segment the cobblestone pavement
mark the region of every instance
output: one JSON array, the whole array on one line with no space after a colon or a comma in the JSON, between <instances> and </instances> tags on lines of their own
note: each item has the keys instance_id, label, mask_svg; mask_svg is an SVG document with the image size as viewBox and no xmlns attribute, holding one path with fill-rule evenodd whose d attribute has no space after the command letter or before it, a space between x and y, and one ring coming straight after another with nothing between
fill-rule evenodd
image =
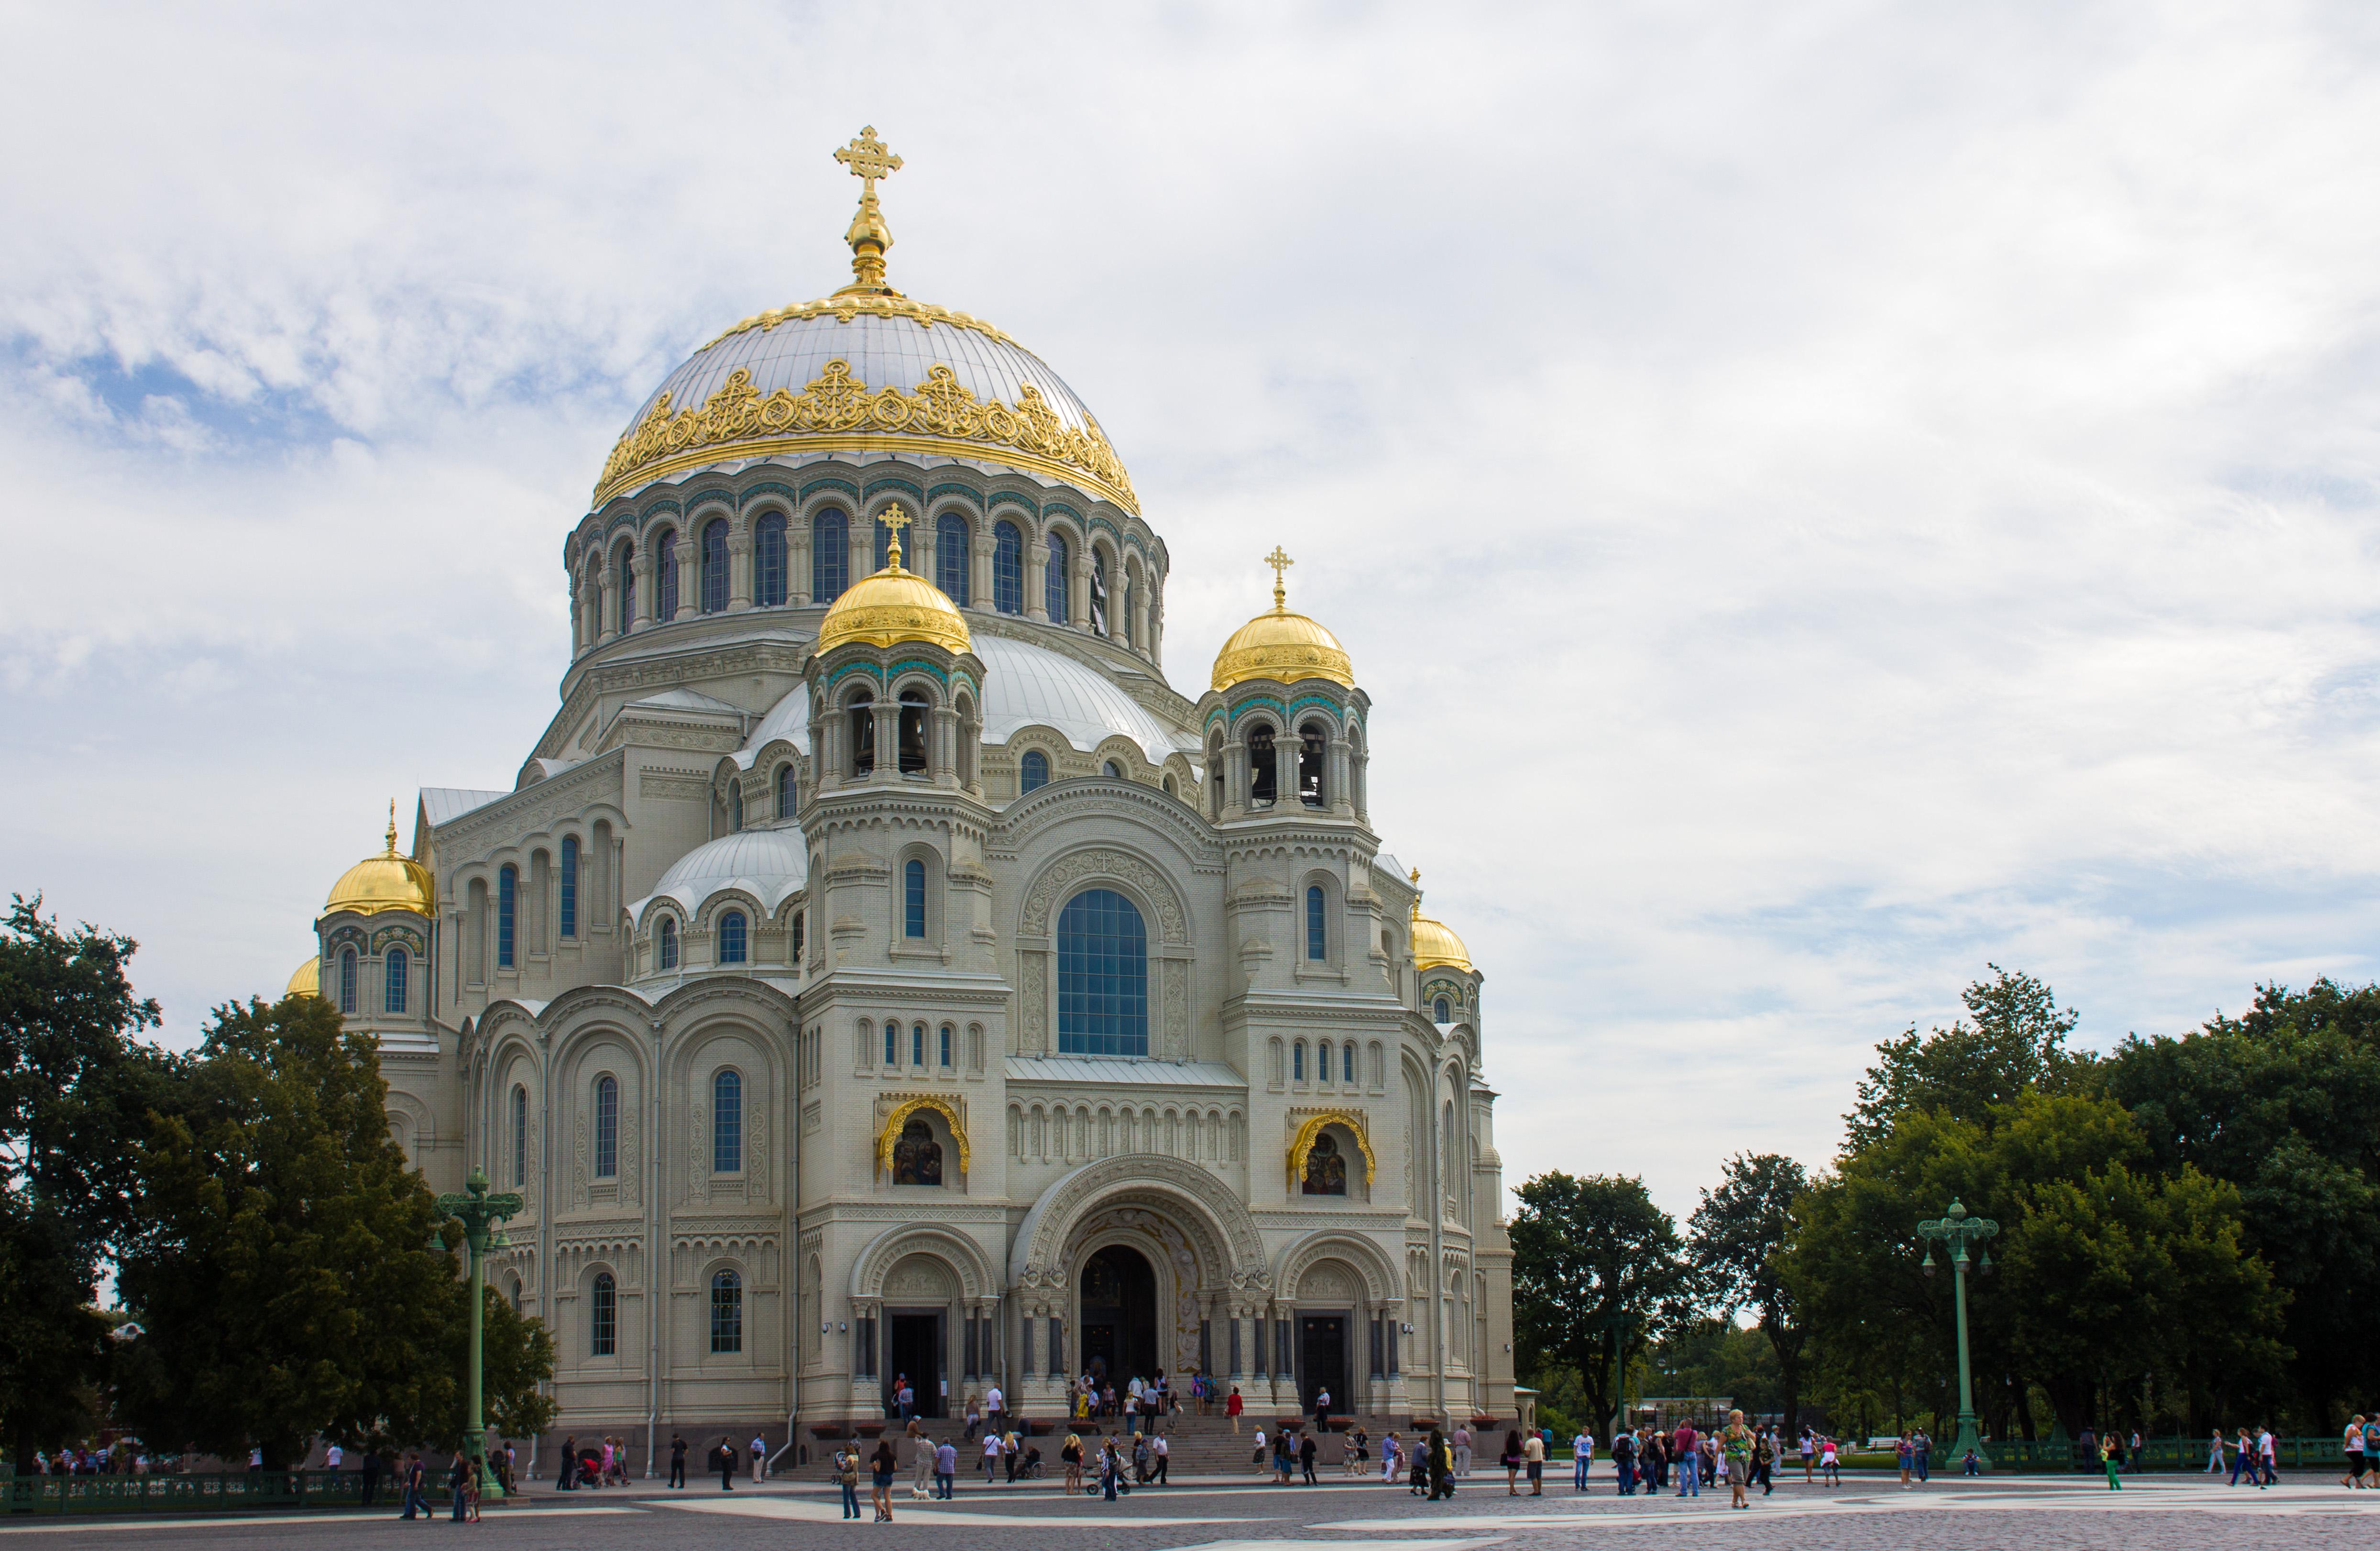
<instances>
[{"instance_id":1,"label":"cobblestone pavement","mask_svg":"<svg viewBox=\"0 0 2380 1551\"><path fill-rule=\"evenodd\" d=\"M1112 1505L1031 1486L962 1489L949 1506L915 1503L897 1491L893 1525L842 1521L837 1499L811 1484L630 1495L595 1501L542 1493L528 1506L492 1510L471 1538L495 1551L587 1551L653 1545L696 1548L813 1545L849 1533L889 1551L951 1551L953 1535L970 1551L1562 1551L1587 1546L1622 1551L1768 1551L1779 1546L1895 1551L1912 1545L2042 1551L2106 1547L2132 1551L2380 1546L2380 1492L2350 1492L2321 1477L2299 1478L2263 1492L2180 1476L2128 1478L2120 1494L2076 1478L1941 1481L1904 1491L1893 1479L1850 1480L1835 1490L1790 1482L1746 1511L1730 1510L1724 1490L1696 1497L1613 1496L1608 1473L1599 1490L1584 1496L1549 1481L1545 1497L1507 1497L1500 1480L1474 1477L1451 1503L1427 1504L1394 1487L1335 1483L1318 1488L1232 1484L1143 1489ZM442 1518L410 1524L391 1517L322 1514L76 1522L21 1520L0 1526L0 1538L40 1547L212 1548L396 1545L459 1533Z\"/></svg>"}]
</instances>

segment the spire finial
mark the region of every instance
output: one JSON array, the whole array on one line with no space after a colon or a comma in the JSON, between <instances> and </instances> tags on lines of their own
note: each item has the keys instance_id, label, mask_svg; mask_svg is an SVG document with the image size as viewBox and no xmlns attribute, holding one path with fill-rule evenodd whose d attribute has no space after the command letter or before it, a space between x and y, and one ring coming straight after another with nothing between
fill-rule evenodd
<instances>
[{"instance_id":1,"label":"spire finial","mask_svg":"<svg viewBox=\"0 0 2380 1551\"><path fill-rule=\"evenodd\" d=\"M1274 600L1276 612L1285 610L1285 589L1283 582L1285 569L1295 563L1291 559L1278 543L1273 551L1262 559L1263 563L1271 566L1275 572Z\"/></svg>"},{"instance_id":2,"label":"spire finial","mask_svg":"<svg viewBox=\"0 0 2380 1551\"><path fill-rule=\"evenodd\" d=\"M396 828L395 820L395 802L392 796L389 806L389 818L385 833L386 854L392 856L395 854L396 840Z\"/></svg>"},{"instance_id":3,"label":"spire finial","mask_svg":"<svg viewBox=\"0 0 2380 1551\"><path fill-rule=\"evenodd\" d=\"M885 253L893 240L879 206L875 183L903 166L902 159L879 139L872 126L868 126L850 142L832 155L863 181L863 194L858 211L845 236L853 250L855 281L835 294L864 293L894 295L886 281Z\"/></svg>"},{"instance_id":4,"label":"spire finial","mask_svg":"<svg viewBox=\"0 0 2380 1551\"><path fill-rule=\"evenodd\" d=\"M915 520L896 503L892 503L877 517L890 531L888 552L888 569L896 572L902 571L901 532L904 528Z\"/></svg>"},{"instance_id":5,"label":"spire finial","mask_svg":"<svg viewBox=\"0 0 2380 1551\"><path fill-rule=\"evenodd\" d=\"M1411 915L1414 919L1419 919L1419 907L1421 901L1421 891L1420 888L1421 873L1417 866L1409 870L1409 879L1414 886L1415 896L1411 909Z\"/></svg>"}]
</instances>

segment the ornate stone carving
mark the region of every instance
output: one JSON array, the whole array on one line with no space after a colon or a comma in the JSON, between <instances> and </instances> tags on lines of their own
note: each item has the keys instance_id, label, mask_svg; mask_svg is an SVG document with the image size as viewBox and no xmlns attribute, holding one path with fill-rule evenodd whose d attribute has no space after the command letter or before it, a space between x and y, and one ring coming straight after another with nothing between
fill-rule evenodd
<instances>
[{"instance_id":1,"label":"ornate stone carving","mask_svg":"<svg viewBox=\"0 0 2380 1551\"><path fill-rule=\"evenodd\" d=\"M1021 952L1019 998L1020 1025L1022 1032L1022 1052L1030 1055L1044 1054L1048 1048L1047 1033L1048 1012L1047 956L1041 952L1027 951Z\"/></svg>"},{"instance_id":2,"label":"ornate stone carving","mask_svg":"<svg viewBox=\"0 0 2380 1551\"><path fill-rule=\"evenodd\" d=\"M649 769L639 773L638 795L645 800L701 802L710 798L711 782L704 776L673 773Z\"/></svg>"},{"instance_id":3,"label":"ornate stone carving","mask_svg":"<svg viewBox=\"0 0 2380 1551\"><path fill-rule=\"evenodd\" d=\"M1163 1049L1168 1058L1182 1060L1187 1055L1189 1030L1189 964L1186 960L1170 959L1162 962Z\"/></svg>"},{"instance_id":4,"label":"ornate stone carving","mask_svg":"<svg viewBox=\"0 0 2380 1551\"><path fill-rule=\"evenodd\" d=\"M1021 930L1027 935L1046 936L1061 891L1071 893L1073 885L1090 879L1122 880L1151 902L1159 916L1160 935L1165 943L1186 944L1186 915L1172 883L1155 867L1135 854L1111 848L1092 847L1072 853L1046 866L1027 892Z\"/></svg>"}]
</instances>

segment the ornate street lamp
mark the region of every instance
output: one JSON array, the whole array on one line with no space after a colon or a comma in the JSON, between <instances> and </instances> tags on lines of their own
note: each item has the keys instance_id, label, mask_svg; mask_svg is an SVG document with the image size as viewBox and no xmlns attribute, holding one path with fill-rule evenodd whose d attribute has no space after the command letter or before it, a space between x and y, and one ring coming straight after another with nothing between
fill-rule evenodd
<instances>
[{"instance_id":1,"label":"ornate street lamp","mask_svg":"<svg viewBox=\"0 0 2380 1551\"><path fill-rule=\"evenodd\" d=\"M469 1345L468 1377L468 1413L465 1447L480 1479L482 1496L502 1496L502 1487L486 1465L484 1446L482 1348L483 1306L482 1265L487 1252L508 1246L500 1224L524 1208L523 1197L516 1193L490 1194L490 1182L482 1170L475 1166L467 1179L467 1193L442 1194L435 1203L440 1217L462 1221L468 1254ZM433 1235L431 1247L442 1252L446 1248L441 1236Z\"/></svg>"},{"instance_id":2,"label":"ornate street lamp","mask_svg":"<svg viewBox=\"0 0 2380 1551\"><path fill-rule=\"evenodd\" d=\"M1929 1278L1936 1272L1932 1243L1937 1240L1949 1246L1953 1267L1960 1394L1959 1432L1949 1457L1959 1461L1972 1449L1983 1469L1990 1469L1991 1461L1982 1446L1972 1396L1965 1286L1970 1263L1969 1245L1980 1245L1999 1231L1997 1221L1973 1216L1955 1198L1942 1218L1920 1222L1918 1234L1927 1242L1923 1269ZM1983 1249L1976 1266L1985 1275L1990 1272L1991 1263L1987 1249Z\"/></svg>"}]
</instances>

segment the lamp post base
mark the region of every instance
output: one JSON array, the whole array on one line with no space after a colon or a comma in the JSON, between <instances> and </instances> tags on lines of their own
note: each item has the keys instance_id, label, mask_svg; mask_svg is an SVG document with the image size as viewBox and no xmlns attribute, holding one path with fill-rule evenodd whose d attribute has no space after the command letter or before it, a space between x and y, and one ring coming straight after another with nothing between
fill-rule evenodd
<instances>
[{"instance_id":1,"label":"lamp post base","mask_svg":"<svg viewBox=\"0 0 2380 1551\"><path fill-rule=\"evenodd\" d=\"M1949 1451L1949 1465L1957 1472L1963 1473L1968 1454L1972 1451L1975 1457L1979 1472L1988 1472L1994 1468L1992 1460L1985 1448L1979 1435L1976 1417L1972 1413L1964 1413L1960 1418L1958 1431Z\"/></svg>"}]
</instances>

